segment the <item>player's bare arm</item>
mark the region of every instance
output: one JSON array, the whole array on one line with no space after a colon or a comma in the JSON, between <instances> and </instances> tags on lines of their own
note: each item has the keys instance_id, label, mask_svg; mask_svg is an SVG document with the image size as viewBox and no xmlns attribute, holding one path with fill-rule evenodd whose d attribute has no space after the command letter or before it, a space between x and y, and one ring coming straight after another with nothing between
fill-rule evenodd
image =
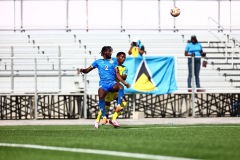
<instances>
[{"instance_id":1,"label":"player's bare arm","mask_svg":"<svg viewBox=\"0 0 240 160\"><path fill-rule=\"evenodd\" d=\"M119 73L119 72L117 68L115 68L117 80L118 79L121 83L122 81L122 85L123 83L125 87L126 86L128 88L130 88L130 84L129 84L123 80L123 79Z\"/></svg>"},{"instance_id":2,"label":"player's bare arm","mask_svg":"<svg viewBox=\"0 0 240 160\"><path fill-rule=\"evenodd\" d=\"M125 81L127 79L127 75L126 74L122 74L124 75L121 75L122 79Z\"/></svg>"},{"instance_id":3,"label":"player's bare arm","mask_svg":"<svg viewBox=\"0 0 240 160\"><path fill-rule=\"evenodd\" d=\"M77 69L78 73L78 74L82 73L86 74L93 70L93 67L91 66L87 67L89 68L83 69Z\"/></svg>"}]
</instances>

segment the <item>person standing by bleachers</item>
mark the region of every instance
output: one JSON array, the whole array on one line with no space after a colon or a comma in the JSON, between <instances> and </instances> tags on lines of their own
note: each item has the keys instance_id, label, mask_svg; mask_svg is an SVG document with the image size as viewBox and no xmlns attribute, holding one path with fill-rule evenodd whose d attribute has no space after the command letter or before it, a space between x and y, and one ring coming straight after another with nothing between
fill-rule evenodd
<instances>
[{"instance_id":1,"label":"person standing by bleachers","mask_svg":"<svg viewBox=\"0 0 240 160\"><path fill-rule=\"evenodd\" d=\"M141 42L138 37L134 37L132 42L131 43L130 48L128 52L128 54L135 58L138 57L142 57L145 52L145 48L143 44Z\"/></svg>"},{"instance_id":2,"label":"person standing by bleachers","mask_svg":"<svg viewBox=\"0 0 240 160\"><path fill-rule=\"evenodd\" d=\"M201 43L199 43L196 36L192 34L190 42L186 45L185 52L185 56L188 56L195 57L194 60L194 71L196 82L196 87L198 88L202 87L200 85L200 80L199 76L201 65L201 57L205 57L206 55L207 54L203 52ZM189 90L188 88L189 93L190 92L193 90L189 89L192 88L192 82L191 84L192 78L192 58L188 58L188 77L187 81ZM197 91L202 91L200 90L199 90Z\"/></svg>"}]
</instances>

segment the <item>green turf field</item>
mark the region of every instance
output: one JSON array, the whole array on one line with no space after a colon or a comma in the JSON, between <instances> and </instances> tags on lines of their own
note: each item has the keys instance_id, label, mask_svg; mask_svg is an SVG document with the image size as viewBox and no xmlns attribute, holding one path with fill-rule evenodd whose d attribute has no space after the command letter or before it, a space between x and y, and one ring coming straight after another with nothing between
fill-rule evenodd
<instances>
[{"instance_id":1,"label":"green turf field","mask_svg":"<svg viewBox=\"0 0 240 160\"><path fill-rule=\"evenodd\" d=\"M115 129L110 126L102 126L99 130L93 129L93 126L3 126L0 127L0 143L34 144L36 145L53 146L73 148L82 148L103 150L120 151L134 153L141 153L175 157L181 157L197 159L240 159L240 125L196 125L192 126L172 125L155 125L133 126L123 125L121 128ZM85 153L75 153L64 151L42 150L36 149L22 148L0 147L0 159L3 160L49 160L71 160L75 159L94 160L105 159L103 160L117 159L128 160L137 158L131 158L105 155L101 155Z\"/></svg>"}]
</instances>

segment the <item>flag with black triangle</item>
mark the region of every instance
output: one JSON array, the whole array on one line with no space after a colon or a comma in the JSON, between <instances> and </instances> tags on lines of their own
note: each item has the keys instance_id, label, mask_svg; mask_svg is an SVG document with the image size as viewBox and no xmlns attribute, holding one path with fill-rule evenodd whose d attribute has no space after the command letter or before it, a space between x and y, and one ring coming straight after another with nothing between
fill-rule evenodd
<instances>
[{"instance_id":1,"label":"flag with black triangle","mask_svg":"<svg viewBox=\"0 0 240 160\"><path fill-rule=\"evenodd\" d=\"M148 92L154 90L156 90L156 86L152 78L151 78L152 76L150 71L147 65L145 60L143 60L139 65L138 69L135 75L135 78L133 82L132 87L133 88L138 91Z\"/></svg>"},{"instance_id":2,"label":"flag with black triangle","mask_svg":"<svg viewBox=\"0 0 240 160\"><path fill-rule=\"evenodd\" d=\"M125 88L125 93L130 94L136 93L155 94L166 94L171 93L176 90L177 90L177 87L175 75L175 61L174 57L158 57L148 56L150 57L136 58L128 57L125 61L124 65L128 67L128 73L127 80L126 80L131 86L129 89Z\"/></svg>"}]
</instances>

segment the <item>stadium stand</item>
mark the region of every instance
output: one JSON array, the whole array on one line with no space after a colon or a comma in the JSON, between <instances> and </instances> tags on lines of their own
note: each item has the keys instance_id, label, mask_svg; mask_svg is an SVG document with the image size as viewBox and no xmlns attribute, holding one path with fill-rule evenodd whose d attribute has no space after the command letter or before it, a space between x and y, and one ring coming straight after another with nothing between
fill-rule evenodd
<instances>
[{"instance_id":1,"label":"stadium stand","mask_svg":"<svg viewBox=\"0 0 240 160\"><path fill-rule=\"evenodd\" d=\"M119 51L123 51L127 53L130 45L131 39L135 35L139 36L146 49L146 56L174 56L176 60L176 74L178 89L173 97L186 97L181 101L180 105L190 98L187 91L187 58L183 56L186 44L192 33L151 33L141 34L113 33L109 34L101 33L33 33L24 32L22 33L8 33L0 34L0 89L1 95L26 95L33 97L37 88L37 93L39 97L38 105L41 106L38 113L41 118L62 118L61 112L64 118L78 118L78 114L81 118L84 112L88 112L88 118L94 118L97 108L96 95L98 87L98 76L97 71L92 71L88 76L77 75L76 69L80 67L88 67L95 59L100 57L99 53L102 46L109 45L113 47L114 51L114 55ZM206 68L202 68L200 74L201 84L206 93L237 93L240 86L239 72L240 58L240 51L239 44L236 40L240 35L230 34L226 35L217 32L213 35L206 32L195 33L202 44L204 50L207 54L207 58L208 64ZM71 97L66 95L84 95L85 91L88 97L88 105L93 107L89 107L88 111L84 111L81 107L78 112L72 111L65 111L68 107L62 109L58 106L69 102L70 107ZM158 110L153 110L163 118L170 112L165 108ZM187 114L189 105L184 111L178 108L178 112L173 111L172 116ZM53 96L63 96L62 101L50 98L45 94ZM130 117L130 111L134 109L129 109L122 117ZM146 115L151 117L155 116L150 109ZM83 103L83 97L80 98L72 97L77 99L78 103ZM139 106L139 111L146 106L140 106L140 100L135 104ZM50 107L44 101L54 101ZM30 107L28 111L33 118L32 108ZM169 103L167 99L160 100L165 104ZM28 104L30 103L28 98L22 100ZM60 113L56 116L52 116L54 112ZM208 109L205 114L210 115L210 111ZM199 110L199 115L203 115L203 112ZM130 96L129 101L135 101ZM154 99L154 106L158 105ZM25 119L30 115L26 114ZM34 84L37 80L37 85ZM151 106L153 102L149 104Z\"/></svg>"},{"instance_id":2,"label":"stadium stand","mask_svg":"<svg viewBox=\"0 0 240 160\"><path fill-rule=\"evenodd\" d=\"M1 70L1 81L6 83L1 83L1 87L6 91L10 92L9 80L11 76L11 59L5 59L8 57L10 58L12 53L14 58L13 60L14 66L13 70L15 83L14 84L14 91L21 90L23 93L26 88L33 89L35 88L28 86L34 86L34 81L29 79L34 76L34 61L33 57L36 57L38 62L37 73L39 78L38 91L41 92L47 91L48 89L54 92L58 92L58 69L61 67L60 76L63 78L62 89L66 91L74 91L75 87L71 77L79 79L76 75L76 68L84 66L84 58L88 56L86 66L89 66L94 59L99 57L99 52L102 46L106 45L110 45L114 48L114 52L123 51L127 53L132 35L122 33L108 34L93 34L89 33L85 34L45 34L33 33L29 34L23 33L13 33L11 34L0 34ZM201 79L202 87L212 89L216 88L218 91L222 88L233 88L239 86L238 79L238 66L240 65L239 56L239 47L230 40L228 43L219 41L213 36L210 37L211 39L208 46L208 34L199 34L197 39L202 43L204 51L207 53L207 58L208 64L206 68L202 68L201 73ZM186 91L186 84L187 70L186 59L183 55L184 49L190 35L191 34L168 34L161 33L157 34L138 34L146 48L146 55L149 56L155 55L160 56L176 56L178 92L182 92ZM89 90L96 90L98 83L98 77L95 71L87 76ZM226 40L226 35L218 36L218 38L222 39L222 41ZM61 58L61 66L58 65L60 56ZM26 85L24 85L26 81L30 82ZM45 83L50 84L47 87Z\"/></svg>"}]
</instances>

